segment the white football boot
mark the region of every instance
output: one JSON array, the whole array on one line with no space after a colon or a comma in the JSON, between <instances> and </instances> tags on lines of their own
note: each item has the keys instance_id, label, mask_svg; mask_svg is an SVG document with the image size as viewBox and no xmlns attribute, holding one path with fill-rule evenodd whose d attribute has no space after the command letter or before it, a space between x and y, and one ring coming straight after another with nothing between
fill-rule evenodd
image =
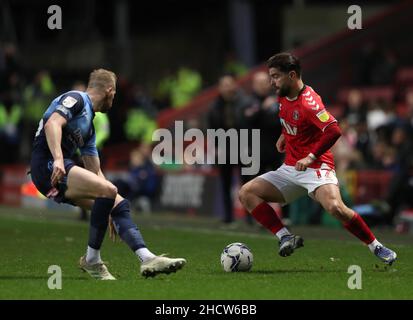
<instances>
[{"instance_id":1,"label":"white football boot","mask_svg":"<svg viewBox=\"0 0 413 320\"><path fill-rule=\"evenodd\" d=\"M186 260L182 258L170 258L163 255L159 255L141 264L140 271L141 275L145 277L153 277L159 274L169 274L176 271L180 269L186 264Z\"/></svg>"},{"instance_id":2,"label":"white football boot","mask_svg":"<svg viewBox=\"0 0 413 320\"><path fill-rule=\"evenodd\" d=\"M94 264L88 264L86 261L86 256L82 256L80 259L79 264L80 268L85 272L86 272L95 279L100 280L116 280L116 278L112 275L111 275L106 266L103 262L98 263Z\"/></svg>"}]
</instances>

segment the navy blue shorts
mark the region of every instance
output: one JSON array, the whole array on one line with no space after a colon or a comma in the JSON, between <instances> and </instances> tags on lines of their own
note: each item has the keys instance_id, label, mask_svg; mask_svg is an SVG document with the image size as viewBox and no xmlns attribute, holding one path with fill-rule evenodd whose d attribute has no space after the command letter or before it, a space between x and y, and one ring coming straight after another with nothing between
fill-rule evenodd
<instances>
[{"instance_id":1,"label":"navy blue shorts","mask_svg":"<svg viewBox=\"0 0 413 320\"><path fill-rule=\"evenodd\" d=\"M60 183L54 188L51 184L51 177L53 170L53 164L54 160L48 157L40 155L32 154L31 165L31 177L33 182L38 190L45 196L59 203L66 203L74 205L69 199L65 198L65 193L67 189L67 176L70 170L75 164L73 160L69 159L64 159L64 163L66 174Z\"/></svg>"}]
</instances>

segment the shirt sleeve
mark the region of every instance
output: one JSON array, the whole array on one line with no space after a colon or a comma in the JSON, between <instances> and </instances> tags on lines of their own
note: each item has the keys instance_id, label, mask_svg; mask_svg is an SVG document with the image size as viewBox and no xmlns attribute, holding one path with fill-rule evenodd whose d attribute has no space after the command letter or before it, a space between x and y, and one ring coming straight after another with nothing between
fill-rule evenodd
<instances>
[{"instance_id":1,"label":"shirt sleeve","mask_svg":"<svg viewBox=\"0 0 413 320\"><path fill-rule=\"evenodd\" d=\"M303 104L306 115L309 121L315 125L321 130L324 131L326 127L333 123L337 121L326 109L320 97L316 94L308 90L307 95L303 95L302 100L303 98Z\"/></svg>"},{"instance_id":2,"label":"shirt sleeve","mask_svg":"<svg viewBox=\"0 0 413 320\"><path fill-rule=\"evenodd\" d=\"M90 138L84 145L84 146L79 148L80 152L82 156L98 156L98 152L96 146L96 133L94 132L92 136Z\"/></svg>"},{"instance_id":3,"label":"shirt sleeve","mask_svg":"<svg viewBox=\"0 0 413 320\"><path fill-rule=\"evenodd\" d=\"M341 131L339 126L338 126L337 122L335 122L325 128L325 130L320 139L316 144L313 149L312 152L317 158L319 157L331 148L341 136Z\"/></svg>"},{"instance_id":4,"label":"shirt sleeve","mask_svg":"<svg viewBox=\"0 0 413 320\"><path fill-rule=\"evenodd\" d=\"M59 101L55 111L65 118L68 121L74 117L82 111L84 107L84 102L82 96L78 93L74 92L70 92L62 96Z\"/></svg>"}]
</instances>

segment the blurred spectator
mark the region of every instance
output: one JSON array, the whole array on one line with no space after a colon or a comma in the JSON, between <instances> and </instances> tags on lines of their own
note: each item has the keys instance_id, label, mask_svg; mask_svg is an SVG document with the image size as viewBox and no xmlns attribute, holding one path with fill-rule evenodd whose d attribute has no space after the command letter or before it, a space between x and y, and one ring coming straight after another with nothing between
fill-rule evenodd
<instances>
[{"instance_id":1,"label":"blurred spectator","mask_svg":"<svg viewBox=\"0 0 413 320\"><path fill-rule=\"evenodd\" d=\"M370 162L371 158L371 141L372 141L370 133L368 130L366 122L362 122L355 127L357 133L357 137L356 148L363 156L364 163L365 162Z\"/></svg>"},{"instance_id":2,"label":"blurred spectator","mask_svg":"<svg viewBox=\"0 0 413 320\"><path fill-rule=\"evenodd\" d=\"M157 129L157 125L155 117L157 112L151 98L146 93L140 85L134 85L132 89L131 98L131 106L127 112L127 116L123 126L126 138L130 141L139 141L148 144L152 144L152 134Z\"/></svg>"},{"instance_id":3,"label":"blurred spectator","mask_svg":"<svg viewBox=\"0 0 413 320\"><path fill-rule=\"evenodd\" d=\"M359 168L363 160L362 153L356 148L358 137L356 129L352 126L349 125L348 119L344 118L339 121L342 134L340 138L333 147L332 150L335 159L337 175L342 177L346 170L354 168Z\"/></svg>"},{"instance_id":4,"label":"blurred spectator","mask_svg":"<svg viewBox=\"0 0 413 320\"><path fill-rule=\"evenodd\" d=\"M413 136L413 88L409 90L406 95L406 106L407 112L406 119L409 127L410 135L412 138Z\"/></svg>"},{"instance_id":5,"label":"blurred spectator","mask_svg":"<svg viewBox=\"0 0 413 320\"><path fill-rule=\"evenodd\" d=\"M247 127L250 129L260 129L260 170L257 176L271 170L275 170L282 162L282 155L277 152L275 145L276 142L281 133L281 125L278 116L278 106L277 97L272 93L272 89L269 77L267 72L257 72L252 79L252 97L254 102L244 110L244 115ZM251 176L244 176L247 177L254 178Z\"/></svg>"},{"instance_id":6,"label":"blurred spectator","mask_svg":"<svg viewBox=\"0 0 413 320\"><path fill-rule=\"evenodd\" d=\"M222 128L226 131L232 128L239 129L245 127L244 113L246 108L250 106L252 102L250 97L247 96L239 89L234 76L230 74L226 74L221 76L218 82L218 86L219 96L211 105L208 117L209 124L209 128L214 129L218 129ZM229 139L226 139L225 164L218 164L222 187L224 206L224 223L229 223L233 222L233 204L232 189L234 174L239 178L239 169L238 165L230 163L231 146ZM223 150L218 149L216 153L222 153Z\"/></svg>"},{"instance_id":7,"label":"blurred spectator","mask_svg":"<svg viewBox=\"0 0 413 320\"><path fill-rule=\"evenodd\" d=\"M0 157L0 163L5 163L9 164L17 162L19 159L21 136L21 130L23 111L23 107L21 99L22 93L22 84L17 57L17 48L12 44L5 44L4 46L0 46L0 148L4 151Z\"/></svg>"},{"instance_id":8,"label":"blurred spectator","mask_svg":"<svg viewBox=\"0 0 413 320\"><path fill-rule=\"evenodd\" d=\"M413 199L411 195L413 194L413 186L411 182L411 174L413 167L413 146L410 128L410 126L405 123L398 123L394 129L392 134L392 138L391 142L394 149L395 157L395 163L394 170L395 172L389 185L387 200L390 210L390 214L387 221L390 225L394 222L393 219L400 209L406 206L413 207Z\"/></svg>"},{"instance_id":9,"label":"blurred spectator","mask_svg":"<svg viewBox=\"0 0 413 320\"><path fill-rule=\"evenodd\" d=\"M27 86L24 91L24 96L26 107L26 114L29 121L36 119L36 124L39 118L41 118L44 112L48 105L47 101L52 98L55 91L55 87L50 75L47 71L44 70L39 72L35 75L33 83Z\"/></svg>"},{"instance_id":10,"label":"blurred spectator","mask_svg":"<svg viewBox=\"0 0 413 320\"><path fill-rule=\"evenodd\" d=\"M224 66L224 73L234 74L235 76L240 77L246 75L248 72L248 67L244 64L238 60L233 52L229 52L226 57L226 60Z\"/></svg>"},{"instance_id":11,"label":"blurred spectator","mask_svg":"<svg viewBox=\"0 0 413 320\"><path fill-rule=\"evenodd\" d=\"M157 107L151 96L147 93L143 86L142 86L138 84L134 84L131 89L130 92L130 101L127 103L130 105L138 108L145 112L149 117L154 118L156 117L158 112Z\"/></svg>"},{"instance_id":12,"label":"blurred spectator","mask_svg":"<svg viewBox=\"0 0 413 320\"><path fill-rule=\"evenodd\" d=\"M32 83L26 86L23 93L24 105L24 139L23 143L24 145L22 153L24 159L28 159L34 136L39 124L39 122L53 97L55 93L55 87L50 75L47 71L44 70L37 73L34 78Z\"/></svg>"},{"instance_id":13,"label":"blurred spectator","mask_svg":"<svg viewBox=\"0 0 413 320\"><path fill-rule=\"evenodd\" d=\"M264 173L278 168L281 164L283 155L277 152L275 145L277 140L281 133L281 125L278 117L279 105L278 107L277 97L273 94L269 76L267 72L258 72L253 76L252 83L252 103L244 111L245 122L248 129L260 129L260 163L259 172L255 175L243 175L241 179L242 185L256 177ZM246 213L247 222L251 225L254 221L249 213ZM250 155L252 151L251 143L251 139L249 139L248 151Z\"/></svg>"},{"instance_id":14,"label":"blurred spectator","mask_svg":"<svg viewBox=\"0 0 413 320\"><path fill-rule=\"evenodd\" d=\"M413 88L409 88L411 89L407 90L406 95L405 101L409 112L409 115L412 119L413 117Z\"/></svg>"},{"instance_id":15,"label":"blurred spectator","mask_svg":"<svg viewBox=\"0 0 413 320\"><path fill-rule=\"evenodd\" d=\"M380 100L372 100L369 105L369 109L367 113L367 124L369 131L373 131L377 129L382 126L385 126L390 124L395 120L396 116L395 112L393 107L384 101Z\"/></svg>"},{"instance_id":16,"label":"blurred spectator","mask_svg":"<svg viewBox=\"0 0 413 320\"><path fill-rule=\"evenodd\" d=\"M18 59L18 54L17 49L15 45L11 43L7 43L3 44L3 46L0 42L0 100L4 93L10 91L10 79L13 74L20 74L20 65Z\"/></svg>"},{"instance_id":17,"label":"blurred spectator","mask_svg":"<svg viewBox=\"0 0 413 320\"><path fill-rule=\"evenodd\" d=\"M135 208L144 212L151 212L151 204L156 194L158 183L158 177L154 165L151 160L150 153L150 148L147 144L142 146L132 151L130 155L130 161L128 173L128 177L125 179L121 179L114 182L118 189L120 194L129 200Z\"/></svg>"},{"instance_id":18,"label":"blurred spectator","mask_svg":"<svg viewBox=\"0 0 413 320\"><path fill-rule=\"evenodd\" d=\"M379 53L379 60L377 64L374 68L372 74L372 85L385 85L392 84L394 80L397 69L397 59L395 53L390 49L386 48Z\"/></svg>"},{"instance_id":19,"label":"blurred spectator","mask_svg":"<svg viewBox=\"0 0 413 320\"><path fill-rule=\"evenodd\" d=\"M183 161L185 170L200 171L198 170L207 171L211 171L211 163L213 163L214 156L212 148L208 148L207 138L201 139L193 136L191 141L184 140L184 150ZM201 125L199 119L200 118L192 118L184 122L184 132L187 132L187 130L196 129L200 129ZM189 164L195 160L197 162L194 164ZM202 149L202 153L197 151ZM186 158L190 156L190 159ZM188 145L190 147L187 149Z\"/></svg>"},{"instance_id":20,"label":"blurred spectator","mask_svg":"<svg viewBox=\"0 0 413 320\"><path fill-rule=\"evenodd\" d=\"M405 100L402 105L402 109L405 110L405 118L409 123L411 128L412 127L413 129L413 88L409 88L406 92L405 96Z\"/></svg>"},{"instance_id":21,"label":"blurred spectator","mask_svg":"<svg viewBox=\"0 0 413 320\"><path fill-rule=\"evenodd\" d=\"M344 112L343 115L347 120L350 126L353 126L366 121L367 113L367 107L363 99L361 91L357 89L354 89L349 91L346 104L344 108Z\"/></svg>"},{"instance_id":22,"label":"blurred spectator","mask_svg":"<svg viewBox=\"0 0 413 320\"><path fill-rule=\"evenodd\" d=\"M152 137L153 132L157 129L157 125L155 120L151 118L143 111L139 109L130 109L127 115L127 119L124 125L125 135L129 141L137 141L147 143L151 143Z\"/></svg>"},{"instance_id":23,"label":"blurred spectator","mask_svg":"<svg viewBox=\"0 0 413 320\"><path fill-rule=\"evenodd\" d=\"M174 77L171 71L167 70L159 82L155 90L153 95L157 105L158 105L160 111L161 110L171 107L171 100L170 91L174 84Z\"/></svg>"},{"instance_id":24,"label":"blurred spectator","mask_svg":"<svg viewBox=\"0 0 413 320\"><path fill-rule=\"evenodd\" d=\"M171 93L171 100L173 108L179 108L184 106L194 98L196 94L198 94L202 86L202 78L200 74L196 71L185 67L179 69L177 75L175 84L172 88Z\"/></svg>"},{"instance_id":25,"label":"blurred spectator","mask_svg":"<svg viewBox=\"0 0 413 320\"><path fill-rule=\"evenodd\" d=\"M9 100L4 102L0 101L0 149L3 151L0 157L0 163L6 164L17 163L19 156L19 147L20 139L19 126L21 119L22 113L22 109L20 104L13 102Z\"/></svg>"},{"instance_id":26,"label":"blurred spectator","mask_svg":"<svg viewBox=\"0 0 413 320\"><path fill-rule=\"evenodd\" d=\"M394 150L386 142L382 140L378 140L376 143L372 144L372 157L369 163L369 168L379 170L392 170L394 166L395 160L395 155Z\"/></svg>"},{"instance_id":27,"label":"blurred spectator","mask_svg":"<svg viewBox=\"0 0 413 320\"><path fill-rule=\"evenodd\" d=\"M378 85L386 85L392 83L397 69L397 60L393 51L387 48L385 49L379 48L375 42L369 42L364 45L356 55L356 76L354 84L363 86Z\"/></svg>"},{"instance_id":28,"label":"blurred spectator","mask_svg":"<svg viewBox=\"0 0 413 320\"><path fill-rule=\"evenodd\" d=\"M202 87L202 78L200 74L195 70L191 69L187 67L183 67L178 70L176 75L168 75L163 78L160 82L158 86L156 95L158 100L163 101L169 102L172 107L176 108L180 108L188 103L198 94Z\"/></svg>"},{"instance_id":29,"label":"blurred spectator","mask_svg":"<svg viewBox=\"0 0 413 320\"><path fill-rule=\"evenodd\" d=\"M128 112L130 106L129 99L131 87L131 84L127 78L121 74L118 77L116 91L116 95L114 101L116 108L112 108L108 113L108 117L110 118L110 122L111 134L108 143L116 144L125 142L126 138L124 127L127 120Z\"/></svg>"},{"instance_id":30,"label":"blurred spectator","mask_svg":"<svg viewBox=\"0 0 413 320\"><path fill-rule=\"evenodd\" d=\"M367 86L372 84L372 75L375 67L378 65L380 57L379 56L379 50L374 42L369 42L364 44L359 52L356 52L355 58L356 62L356 71L357 69L355 80L355 85Z\"/></svg>"},{"instance_id":31,"label":"blurred spectator","mask_svg":"<svg viewBox=\"0 0 413 320\"><path fill-rule=\"evenodd\" d=\"M363 99L362 92L357 89L353 89L348 92L347 101L344 107L343 118L340 122L340 126L342 126L343 133L343 137L338 141L338 145L335 149L339 158L339 162L338 167L342 170L353 165L360 165L362 161L371 161L370 142L371 144L371 135L368 129L367 122L367 105ZM345 152L345 147L354 148L354 150L347 154Z\"/></svg>"},{"instance_id":32,"label":"blurred spectator","mask_svg":"<svg viewBox=\"0 0 413 320\"><path fill-rule=\"evenodd\" d=\"M93 122L96 134L96 146L99 151L101 151L105 142L109 139L110 135L110 124L109 119L106 113L98 112L97 112L94 117Z\"/></svg>"}]
</instances>

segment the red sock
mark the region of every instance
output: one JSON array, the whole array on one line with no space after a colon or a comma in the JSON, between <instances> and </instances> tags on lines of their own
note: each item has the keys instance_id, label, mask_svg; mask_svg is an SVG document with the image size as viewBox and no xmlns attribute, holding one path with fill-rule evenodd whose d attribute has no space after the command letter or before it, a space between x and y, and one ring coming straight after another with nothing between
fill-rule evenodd
<instances>
[{"instance_id":1,"label":"red sock","mask_svg":"<svg viewBox=\"0 0 413 320\"><path fill-rule=\"evenodd\" d=\"M264 202L263 202L257 206L251 213L254 218L262 225L269 230L274 234L284 227L283 223L281 221L274 210L273 209L268 203Z\"/></svg>"},{"instance_id":2,"label":"red sock","mask_svg":"<svg viewBox=\"0 0 413 320\"><path fill-rule=\"evenodd\" d=\"M352 219L343 226L350 232L357 237L366 244L369 244L375 240L375 236L373 234L370 229L359 214L356 211Z\"/></svg>"}]
</instances>

